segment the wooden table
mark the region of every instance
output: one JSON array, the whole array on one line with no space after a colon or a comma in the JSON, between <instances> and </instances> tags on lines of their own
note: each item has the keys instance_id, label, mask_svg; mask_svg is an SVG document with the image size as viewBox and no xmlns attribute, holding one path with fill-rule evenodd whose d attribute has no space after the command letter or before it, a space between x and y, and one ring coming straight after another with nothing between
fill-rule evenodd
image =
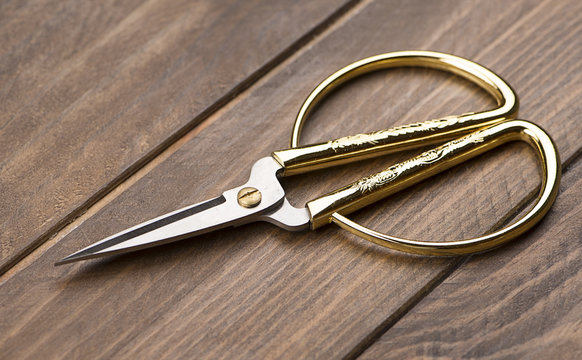
<instances>
[{"instance_id":1,"label":"wooden table","mask_svg":"<svg viewBox=\"0 0 582 360\"><path fill-rule=\"evenodd\" d=\"M162 1L3 0L0 4L0 221L0 357L5 359L40 358L366 358L582 358L582 101L582 1L305 1ZM484 255L434 259L405 255L374 246L332 225L318 232L289 233L268 224L252 224L133 254L57 267L54 261L105 236L155 216L220 194L222 190L244 183L251 163L275 149L286 148L295 112L314 85L340 67L365 56L402 49L424 49L448 52L477 61L500 74L515 88L521 99L520 117L543 126L555 140L561 153L564 175L558 200L541 224L514 243ZM510 222L533 201L540 179L533 153L524 145L511 144L482 156L356 214L356 219L387 233L429 240L457 239L488 232ZM335 93L313 116L302 139L306 143L491 107L494 101L470 83L437 71L406 69L372 73ZM321 193L410 156L403 154L283 180L293 203L299 205Z\"/></svg>"}]
</instances>

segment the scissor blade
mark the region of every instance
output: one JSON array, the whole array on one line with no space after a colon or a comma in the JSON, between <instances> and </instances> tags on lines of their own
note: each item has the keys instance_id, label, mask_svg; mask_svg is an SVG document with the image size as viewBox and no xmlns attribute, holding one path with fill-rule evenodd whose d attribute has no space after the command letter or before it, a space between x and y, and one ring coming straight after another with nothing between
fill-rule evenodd
<instances>
[{"instance_id":1,"label":"scissor blade","mask_svg":"<svg viewBox=\"0 0 582 360\"><path fill-rule=\"evenodd\" d=\"M258 160L253 167L251 178L247 184L224 192L222 196L184 208L140 224L104 239L64 258L54 265L59 265L92 258L124 253L168 243L202 234L225 227L239 225L255 221L263 220L263 214L269 214L283 205L284 192L276 178L276 172L281 166L269 157ZM239 190L250 185L256 186L262 192L262 200L258 206L250 208L239 205L237 199Z\"/></svg>"},{"instance_id":2,"label":"scissor blade","mask_svg":"<svg viewBox=\"0 0 582 360\"><path fill-rule=\"evenodd\" d=\"M143 223L102 240L62 259L56 265L68 263L81 260L134 251L163 244L206 233L231 224L234 216L229 216L228 205L223 195L216 198L179 210Z\"/></svg>"}]
</instances>

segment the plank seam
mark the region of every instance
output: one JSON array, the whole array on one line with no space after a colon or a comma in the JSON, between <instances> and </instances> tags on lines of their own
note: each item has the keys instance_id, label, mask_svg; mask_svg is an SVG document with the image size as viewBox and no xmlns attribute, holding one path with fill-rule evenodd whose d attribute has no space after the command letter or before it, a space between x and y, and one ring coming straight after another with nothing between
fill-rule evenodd
<instances>
[{"instance_id":1,"label":"plank seam","mask_svg":"<svg viewBox=\"0 0 582 360\"><path fill-rule=\"evenodd\" d=\"M356 359L375 343L409 312L413 310L420 302L457 270L470 260L474 255L467 255L461 257L441 271L416 293L393 313L389 316L377 327L373 330L344 357L344 359ZM532 203L537 196L539 190L539 186L525 196L520 202L509 211L495 224L488 231L489 233L509 224L523 211ZM576 163L582 160L582 147L562 163L562 174L565 174Z\"/></svg>"},{"instance_id":2,"label":"plank seam","mask_svg":"<svg viewBox=\"0 0 582 360\"><path fill-rule=\"evenodd\" d=\"M342 18L349 17L363 0L350 0L333 12L262 66L252 73L187 123L170 135L157 146L132 164L125 170L65 216L22 250L8 259L4 265L0 266L0 284L6 280L3 275L13 268L25 258L30 255L43 244L56 237L60 231L78 219L100 200L113 191L120 185L189 133L199 127L204 126L204 122L219 110L235 100L239 96L276 68L303 48L307 47L314 42L336 23L340 22Z\"/></svg>"},{"instance_id":3,"label":"plank seam","mask_svg":"<svg viewBox=\"0 0 582 360\"><path fill-rule=\"evenodd\" d=\"M582 157L582 147L581 147L572 155L567 159L563 161L562 168L562 173L565 173L575 165L573 164L579 163L577 162L582 161L581 159Z\"/></svg>"},{"instance_id":4,"label":"plank seam","mask_svg":"<svg viewBox=\"0 0 582 360\"><path fill-rule=\"evenodd\" d=\"M472 255L458 257L448 266L442 270L394 312L381 323L356 345L343 359L348 360L356 359L378 340L402 318L430 293L450 276L456 270L462 266Z\"/></svg>"}]
</instances>

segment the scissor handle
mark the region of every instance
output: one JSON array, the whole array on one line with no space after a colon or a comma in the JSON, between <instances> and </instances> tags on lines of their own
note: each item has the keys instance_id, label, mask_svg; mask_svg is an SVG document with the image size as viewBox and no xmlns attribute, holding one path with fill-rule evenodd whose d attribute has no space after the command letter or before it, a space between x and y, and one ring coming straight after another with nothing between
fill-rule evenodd
<instances>
[{"instance_id":1,"label":"scissor handle","mask_svg":"<svg viewBox=\"0 0 582 360\"><path fill-rule=\"evenodd\" d=\"M518 98L513 89L500 77L484 67L469 60L449 54L429 51L400 51L375 56L360 60L341 69L330 76L317 86L304 102L296 118L291 139L291 149L274 152L273 156L284 166L283 176L297 174L362 159L446 141L463 135L482 127L507 119L516 118L519 105ZM475 83L493 96L499 104L497 108L481 112L458 115L402 126L367 134L360 134L302 148L298 148L300 131L311 110L329 93L343 83L358 76L374 71L395 67L427 67L452 72Z\"/></svg>"},{"instance_id":2,"label":"scissor handle","mask_svg":"<svg viewBox=\"0 0 582 360\"><path fill-rule=\"evenodd\" d=\"M380 245L405 252L427 255L451 255L481 252L498 246L516 237L528 230L546 214L553 203L557 194L561 175L561 166L557 149L549 135L535 124L522 120L511 120L484 128L421 154L411 159L392 166L383 171L355 182L307 203L311 218L311 225L313 229L332 222L361 237ZM466 240L441 242L432 242L402 239L377 232L362 226L348 219L344 215L419 182L433 175L505 143L517 140L524 141L530 144L537 153L542 170L542 182L540 192L535 204L528 213L511 225L488 235Z\"/></svg>"}]
</instances>

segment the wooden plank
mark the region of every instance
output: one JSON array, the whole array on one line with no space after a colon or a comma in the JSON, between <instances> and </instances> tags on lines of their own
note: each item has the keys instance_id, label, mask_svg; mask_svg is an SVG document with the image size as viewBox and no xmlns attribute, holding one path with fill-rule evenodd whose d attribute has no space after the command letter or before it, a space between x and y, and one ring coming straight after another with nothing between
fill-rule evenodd
<instances>
[{"instance_id":1,"label":"wooden plank","mask_svg":"<svg viewBox=\"0 0 582 360\"><path fill-rule=\"evenodd\" d=\"M235 105L210 119L203 130L184 141L184 145L118 197L27 266L4 280L0 292L0 304L16 304L1 308L0 349L11 357L59 356L176 357L216 358L339 357L350 355L385 319L395 316L439 275L455 265L456 259L436 259L401 255L367 244L332 227L313 233L288 233L264 223L216 232L199 238L120 257L57 268L51 266L55 260L99 238L175 208L213 196L244 181L254 160L286 145L292 119L302 100L315 83L337 68L363 56L404 48L438 49L472 58L494 69L516 87L522 98L523 114L546 127L558 143L565 160L581 148L578 140L582 130L573 117L582 73L578 61L581 26L575 13L580 5L574 2L563 5L514 2L489 17L496 5L490 2L472 3L444 2L430 6L420 0L405 3L375 2L356 9L353 15L241 96ZM537 181L533 158L524 146L515 145L488 154L359 214L360 218L386 232L426 239L458 238L478 234L496 226L499 218L512 215L515 207L535 189ZM305 142L483 108L492 105L481 92L455 78L421 70L380 73L355 82L333 97L306 128ZM393 157L285 180L294 204L342 183L378 169L399 157ZM541 85L559 83L559 95ZM541 86L531 85L532 76ZM551 44L550 51L539 42Z\"/></svg>"},{"instance_id":2,"label":"wooden plank","mask_svg":"<svg viewBox=\"0 0 582 360\"><path fill-rule=\"evenodd\" d=\"M525 240L513 244L506 249L481 256L474 257L442 283L362 355L362 359L427 357L434 358L503 358L576 359L582 357L582 302L580 298L582 291L582 248L579 243L582 236L582 162L580 158L565 175L561 192L554 207L545 220Z\"/></svg>"},{"instance_id":3,"label":"wooden plank","mask_svg":"<svg viewBox=\"0 0 582 360\"><path fill-rule=\"evenodd\" d=\"M0 165L0 221L3 230L0 236L0 274L75 217L118 183L255 80L313 35L308 33L343 11L343 0L289 2L285 1L158 1L92 2L43 0L34 2L6 1L0 5L0 93L0 146L3 150Z\"/></svg>"}]
</instances>

